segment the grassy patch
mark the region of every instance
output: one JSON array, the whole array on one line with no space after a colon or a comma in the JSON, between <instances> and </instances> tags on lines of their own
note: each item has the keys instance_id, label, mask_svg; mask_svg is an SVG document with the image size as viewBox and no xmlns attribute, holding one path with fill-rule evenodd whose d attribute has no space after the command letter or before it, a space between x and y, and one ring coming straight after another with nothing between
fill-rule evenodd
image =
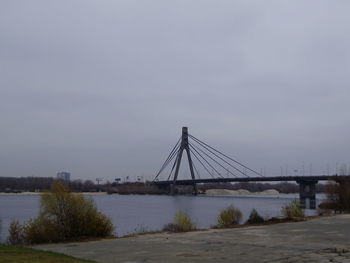
<instances>
[{"instance_id":1,"label":"grassy patch","mask_svg":"<svg viewBox=\"0 0 350 263\"><path fill-rule=\"evenodd\" d=\"M41 251L29 248L22 247L16 246L0 245L0 262L13 263L91 263L94 261L90 261L78 259L68 256L61 254L50 252Z\"/></svg>"}]
</instances>

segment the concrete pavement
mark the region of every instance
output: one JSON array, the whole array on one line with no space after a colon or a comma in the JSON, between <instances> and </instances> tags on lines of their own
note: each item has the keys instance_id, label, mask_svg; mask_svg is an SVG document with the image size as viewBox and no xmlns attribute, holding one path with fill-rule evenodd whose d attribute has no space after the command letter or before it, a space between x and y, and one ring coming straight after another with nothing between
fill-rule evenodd
<instances>
[{"instance_id":1,"label":"concrete pavement","mask_svg":"<svg viewBox=\"0 0 350 263\"><path fill-rule=\"evenodd\" d=\"M350 215L338 215L338 216L318 218L307 221L294 223L284 223L272 225L256 226L232 229L211 229L207 231L202 231L174 234L163 233L142 235L135 237L77 243L41 245L34 248L62 253L76 257L93 260L103 263L128 262L210 262L287 262L350 262Z\"/></svg>"}]
</instances>

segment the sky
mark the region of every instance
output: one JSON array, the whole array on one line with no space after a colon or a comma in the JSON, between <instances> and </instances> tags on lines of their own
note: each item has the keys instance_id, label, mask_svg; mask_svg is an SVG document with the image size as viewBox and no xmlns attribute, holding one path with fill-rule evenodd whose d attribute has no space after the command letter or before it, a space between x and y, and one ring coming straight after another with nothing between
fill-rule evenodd
<instances>
[{"instance_id":1,"label":"sky","mask_svg":"<svg viewBox=\"0 0 350 263\"><path fill-rule=\"evenodd\" d=\"M1 0L0 5L0 176L55 176L58 171L70 171L73 179L90 179L101 178L112 181L117 177L136 176L153 177L180 136L182 126L188 126L191 134L258 171L262 171L267 175L299 173L304 165L304 173L321 174L332 173L343 163L350 169L350 119L349 112L350 90L350 2L345 0L330 1L322 0L269 0L265 1L253 0L179 0L175 1L153 0L138 1L122 0L64 0L58 1L36 0Z\"/></svg>"}]
</instances>

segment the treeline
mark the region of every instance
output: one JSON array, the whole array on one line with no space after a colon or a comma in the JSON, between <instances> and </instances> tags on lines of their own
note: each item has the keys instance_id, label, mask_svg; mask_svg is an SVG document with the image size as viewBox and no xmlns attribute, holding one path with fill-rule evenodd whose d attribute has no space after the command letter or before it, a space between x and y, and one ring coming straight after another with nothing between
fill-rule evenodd
<instances>
[{"instance_id":1,"label":"treeline","mask_svg":"<svg viewBox=\"0 0 350 263\"><path fill-rule=\"evenodd\" d=\"M319 208L327 210L332 210L336 213L342 213L346 212L349 213L350 211L350 181L349 177L345 176L335 176L334 178L333 176L334 181L333 183L329 183L325 186L326 188L327 197L325 201L319 205Z\"/></svg>"},{"instance_id":2,"label":"treeline","mask_svg":"<svg viewBox=\"0 0 350 263\"><path fill-rule=\"evenodd\" d=\"M131 194L167 194L169 193L169 189L168 187L162 188L155 185L153 185L149 183L135 182L136 183L131 183L115 184L105 187L106 192L110 194L111 194L115 193L124 195ZM183 193L187 195L187 192Z\"/></svg>"},{"instance_id":3,"label":"treeline","mask_svg":"<svg viewBox=\"0 0 350 263\"><path fill-rule=\"evenodd\" d=\"M0 177L0 191L3 192L9 192L28 191L32 192L37 191L41 191L50 189L51 186L54 181L54 178L50 177L22 177L18 178L14 177Z\"/></svg>"},{"instance_id":4,"label":"treeline","mask_svg":"<svg viewBox=\"0 0 350 263\"><path fill-rule=\"evenodd\" d=\"M129 194L166 194L169 189L162 189L148 183L142 183L140 182L120 184L107 182L99 185L90 180L73 180L75 181L66 182L72 191L79 192L95 192L102 191L110 193ZM27 191L32 192L37 191L42 192L50 189L52 184L57 179L50 177L22 177L18 178L10 177L0 177L0 192L22 192ZM253 192L259 192L270 189L274 189L282 193L299 193L299 185L295 183L290 183L286 182L273 184L269 183L249 183L243 182L241 183L222 183L200 184L198 185L198 189L203 192L208 189L226 189L233 190L244 189ZM179 194L190 194L192 191L192 187L184 186L177 186ZM325 184L316 184L316 192L319 193L325 192Z\"/></svg>"},{"instance_id":5,"label":"treeline","mask_svg":"<svg viewBox=\"0 0 350 263\"><path fill-rule=\"evenodd\" d=\"M40 192L49 190L56 179L51 177L0 177L0 192L33 192L38 191ZM93 181L89 180L75 180L67 183L72 190L78 192L90 192L103 191L105 188L110 186L111 184L107 182L105 185L96 185Z\"/></svg>"}]
</instances>

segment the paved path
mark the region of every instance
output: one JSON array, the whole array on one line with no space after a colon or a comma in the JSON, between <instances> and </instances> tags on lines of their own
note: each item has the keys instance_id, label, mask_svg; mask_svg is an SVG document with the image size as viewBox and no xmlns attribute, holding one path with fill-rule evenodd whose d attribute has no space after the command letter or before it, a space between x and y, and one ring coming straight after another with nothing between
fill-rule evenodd
<instances>
[{"instance_id":1,"label":"paved path","mask_svg":"<svg viewBox=\"0 0 350 263\"><path fill-rule=\"evenodd\" d=\"M257 226L233 229L213 230L174 234L150 234L136 237L80 243L61 244L36 246L35 248L63 253L77 257L106 263L123 262L197 262L298 262L345 262L350 263L350 215L341 215L339 216L314 219L309 221L294 223L287 223L264 226Z\"/></svg>"}]
</instances>

